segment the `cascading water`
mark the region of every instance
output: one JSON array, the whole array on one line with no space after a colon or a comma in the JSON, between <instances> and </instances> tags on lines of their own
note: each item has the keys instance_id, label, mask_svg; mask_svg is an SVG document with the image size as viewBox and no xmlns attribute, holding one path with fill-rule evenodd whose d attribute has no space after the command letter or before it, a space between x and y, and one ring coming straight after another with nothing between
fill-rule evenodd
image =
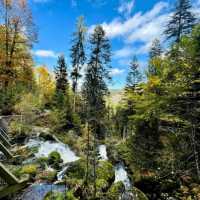
<instances>
[{"instance_id":1,"label":"cascading water","mask_svg":"<svg viewBox=\"0 0 200 200\"><path fill-rule=\"evenodd\" d=\"M130 189L132 185L127 173L127 172L124 165L122 163L115 165L115 183L121 181L124 183L126 189L128 190ZM99 153L100 157L100 160L104 160L104 161L108 160L107 154L106 145L102 144L98 146Z\"/></svg>"},{"instance_id":2,"label":"cascading water","mask_svg":"<svg viewBox=\"0 0 200 200\"><path fill-rule=\"evenodd\" d=\"M60 155L63 161L64 165L63 169L57 174L57 180L60 181L62 180L66 172L68 167L67 164L75 161L79 159L76 155L69 147L69 146L60 142L44 141L40 138L35 138L37 139L29 139L28 143L25 145L29 148L32 148L37 147L38 149L37 153L34 154L35 158L48 157L49 154L54 151L57 151ZM43 200L44 197L47 193L52 191L63 192L67 189L64 185L48 184L33 184L26 190L20 199L23 200ZM24 162L27 163L31 162L35 159L31 159L31 160ZM47 167L48 170L52 170L48 165Z\"/></svg>"},{"instance_id":3,"label":"cascading water","mask_svg":"<svg viewBox=\"0 0 200 200\"><path fill-rule=\"evenodd\" d=\"M118 163L115 167L115 183L121 181L123 182L126 190L132 189L131 188L131 182L129 178L126 170L125 169L124 165L121 163L119 165Z\"/></svg>"},{"instance_id":4,"label":"cascading water","mask_svg":"<svg viewBox=\"0 0 200 200\"><path fill-rule=\"evenodd\" d=\"M106 145L100 145L99 144L98 149L100 156L101 161L102 160L106 160L104 161L108 160L107 154Z\"/></svg>"},{"instance_id":5,"label":"cascading water","mask_svg":"<svg viewBox=\"0 0 200 200\"><path fill-rule=\"evenodd\" d=\"M37 147L39 148L37 153L35 153L35 157L37 158L44 157L48 157L48 156L52 151L56 151L60 154L62 159L65 164L71 162L73 162L79 159L75 154L69 147L69 146L60 142L61 143L48 141L43 141L36 139L30 139L26 146L30 148L33 147Z\"/></svg>"}]
</instances>

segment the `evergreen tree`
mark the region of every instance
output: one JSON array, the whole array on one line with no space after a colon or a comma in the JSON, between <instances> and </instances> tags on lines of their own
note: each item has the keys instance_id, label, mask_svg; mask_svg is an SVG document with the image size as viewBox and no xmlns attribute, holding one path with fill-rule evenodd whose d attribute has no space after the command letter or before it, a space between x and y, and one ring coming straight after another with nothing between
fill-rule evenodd
<instances>
[{"instance_id":1,"label":"evergreen tree","mask_svg":"<svg viewBox=\"0 0 200 200\"><path fill-rule=\"evenodd\" d=\"M110 49L110 45L108 40L105 35L105 32L101 26L97 26L94 31L90 38L91 50L91 54L86 72L85 81L83 87L83 93L85 97L89 111L89 117L96 116L99 120L100 118L101 120L104 115L105 105L105 101L104 97L108 94L108 89L105 81L110 79L109 72L108 67L109 69L110 55L111 57Z\"/></svg>"},{"instance_id":2,"label":"evergreen tree","mask_svg":"<svg viewBox=\"0 0 200 200\"><path fill-rule=\"evenodd\" d=\"M56 92L60 92L65 93L66 89L68 85L67 74L67 66L65 60L64 55L62 55L58 57L58 60L57 65L55 69L55 73L56 85Z\"/></svg>"},{"instance_id":3,"label":"evergreen tree","mask_svg":"<svg viewBox=\"0 0 200 200\"><path fill-rule=\"evenodd\" d=\"M139 68L139 64L136 56L134 56L130 64L129 71L127 78L127 82L126 89L135 89L135 88L140 81L142 80L142 76L138 68Z\"/></svg>"},{"instance_id":4,"label":"evergreen tree","mask_svg":"<svg viewBox=\"0 0 200 200\"><path fill-rule=\"evenodd\" d=\"M81 76L80 71L86 60L85 50L84 48L85 42L85 38L86 28L84 24L84 19L81 15L81 17L79 17L77 24L77 30L73 35L73 44L71 50L71 55L73 71L72 70L71 76L73 83L72 87L74 94L74 109L75 111L76 103L76 95L78 83L78 79L82 77Z\"/></svg>"},{"instance_id":5,"label":"evergreen tree","mask_svg":"<svg viewBox=\"0 0 200 200\"><path fill-rule=\"evenodd\" d=\"M65 60L64 55L62 55L58 57L57 65L55 69L56 88L55 93L55 100L56 106L61 107L63 107L66 102L67 99L67 101L69 100L66 96L68 91L68 87L67 72L67 66Z\"/></svg>"},{"instance_id":6,"label":"evergreen tree","mask_svg":"<svg viewBox=\"0 0 200 200\"><path fill-rule=\"evenodd\" d=\"M165 32L164 32L168 40L169 39L173 39L176 41L174 42L179 42L182 35L188 34L191 33L191 32L196 20L194 16L191 11L192 6L191 5L190 0L178 0L175 10L175 11L172 16L167 25Z\"/></svg>"},{"instance_id":7,"label":"evergreen tree","mask_svg":"<svg viewBox=\"0 0 200 200\"><path fill-rule=\"evenodd\" d=\"M105 112L106 107L105 104L105 95L108 94L108 89L106 84L106 80L111 78L109 76L109 71L108 69L111 55L110 50L110 45L108 40L105 35L105 32L101 26L97 26L94 31L90 38L91 50L91 55L89 60L84 83L83 93L87 104L88 112L88 121L90 121L91 127L94 134L93 145L93 160L92 164L93 168L94 186L93 198L96 199L96 178L97 156L97 148L96 150L97 145L96 143L97 131L99 128L100 124L97 124L103 119Z\"/></svg>"},{"instance_id":8,"label":"evergreen tree","mask_svg":"<svg viewBox=\"0 0 200 200\"><path fill-rule=\"evenodd\" d=\"M153 60L160 57L162 53L162 48L159 40L157 39L155 39L152 44L149 54L149 60L148 71L148 75L157 75L157 71L155 65L153 64Z\"/></svg>"}]
</instances>

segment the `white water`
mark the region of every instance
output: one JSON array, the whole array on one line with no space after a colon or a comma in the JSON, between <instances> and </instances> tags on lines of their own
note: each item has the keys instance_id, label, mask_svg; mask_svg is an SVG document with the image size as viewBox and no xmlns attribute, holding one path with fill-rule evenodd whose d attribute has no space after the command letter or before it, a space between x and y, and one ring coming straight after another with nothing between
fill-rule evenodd
<instances>
[{"instance_id":1,"label":"white water","mask_svg":"<svg viewBox=\"0 0 200 200\"><path fill-rule=\"evenodd\" d=\"M38 152L34 154L36 158L44 157L48 157L48 156L52 151L56 151L60 154L63 161L65 163L73 162L79 159L75 154L69 147L69 146L60 142L61 143L48 141L43 141L35 139L30 139L26 146L30 147L39 147Z\"/></svg>"},{"instance_id":2,"label":"white water","mask_svg":"<svg viewBox=\"0 0 200 200\"><path fill-rule=\"evenodd\" d=\"M60 181L64 178L65 175L69 166L65 166L67 167L64 167L62 171L58 172L57 176L57 180Z\"/></svg>"},{"instance_id":3,"label":"white water","mask_svg":"<svg viewBox=\"0 0 200 200\"><path fill-rule=\"evenodd\" d=\"M121 181L124 183L126 189L130 189L131 187L131 182L129 178L126 170L123 164L119 164L115 166L115 183ZM103 159L104 161L108 160L107 153L106 145L102 145L104 144L98 146L98 150L102 161Z\"/></svg>"},{"instance_id":4,"label":"white water","mask_svg":"<svg viewBox=\"0 0 200 200\"><path fill-rule=\"evenodd\" d=\"M100 159L105 161L108 160L107 154L106 145L100 145L99 144L98 149L100 155Z\"/></svg>"},{"instance_id":5,"label":"white water","mask_svg":"<svg viewBox=\"0 0 200 200\"><path fill-rule=\"evenodd\" d=\"M126 170L125 169L124 165L123 164L119 164L115 166L115 183L121 181L124 183L125 187L125 189L130 189L131 187L131 182L129 178Z\"/></svg>"}]
</instances>

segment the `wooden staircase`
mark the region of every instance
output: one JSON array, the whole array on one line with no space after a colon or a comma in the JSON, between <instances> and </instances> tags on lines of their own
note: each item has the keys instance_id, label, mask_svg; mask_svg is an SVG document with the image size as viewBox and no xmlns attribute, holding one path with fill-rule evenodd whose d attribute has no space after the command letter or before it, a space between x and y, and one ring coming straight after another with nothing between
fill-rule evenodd
<instances>
[{"instance_id":1,"label":"wooden staircase","mask_svg":"<svg viewBox=\"0 0 200 200\"><path fill-rule=\"evenodd\" d=\"M5 197L17 192L21 190L27 186L29 178L27 177L26 179L22 180L20 180L11 173L5 166L1 161L0 164L0 199L4 199ZM7 133L6 128L0 126L0 151L5 155L8 160L13 160L11 159L15 158L19 156L14 156L10 149L14 147L15 146L11 144L11 140L8 134ZM1 117L0 120L1 122Z\"/></svg>"}]
</instances>

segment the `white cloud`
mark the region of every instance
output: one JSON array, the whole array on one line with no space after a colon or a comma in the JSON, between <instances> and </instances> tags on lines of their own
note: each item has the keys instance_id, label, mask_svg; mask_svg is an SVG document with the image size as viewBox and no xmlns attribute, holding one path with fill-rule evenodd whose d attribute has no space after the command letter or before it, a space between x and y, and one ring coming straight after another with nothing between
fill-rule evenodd
<instances>
[{"instance_id":1,"label":"white cloud","mask_svg":"<svg viewBox=\"0 0 200 200\"><path fill-rule=\"evenodd\" d=\"M139 30L145 31L145 26L148 25L148 30L149 35L145 34L145 36L154 37L155 32L157 37L159 32L160 35L159 27L161 31L163 24L163 15L166 17L166 14L163 14L164 13L166 8L168 8L169 4L161 1L156 4L151 10L143 14L142 12L138 12L127 20L123 21L119 18L115 18L114 20L109 23L104 22L102 25L108 37L111 38L119 37L120 36L125 38L126 39L128 35L129 41L130 40L129 36L137 30L139 34ZM94 25L89 28L89 33L93 32L95 26ZM154 27L154 22L155 24L156 27ZM151 28L153 30L149 30Z\"/></svg>"},{"instance_id":2,"label":"white cloud","mask_svg":"<svg viewBox=\"0 0 200 200\"><path fill-rule=\"evenodd\" d=\"M54 52L55 51L49 50L37 50L33 52L34 55L38 57L53 58L57 58L59 54Z\"/></svg>"},{"instance_id":3,"label":"white cloud","mask_svg":"<svg viewBox=\"0 0 200 200\"><path fill-rule=\"evenodd\" d=\"M113 76L119 75L123 74L125 70L123 69L116 68L112 68L110 72L110 75Z\"/></svg>"},{"instance_id":4,"label":"white cloud","mask_svg":"<svg viewBox=\"0 0 200 200\"><path fill-rule=\"evenodd\" d=\"M122 1L118 9L118 12L125 15L127 17L129 17L131 13L134 6L135 1L133 0L129 0L128 2Z\"/></svg>"},{"instance_id":5,"label":"white cloud","mask_svg":"<svg viewBox=\"0 0 200 200\"><path fill-rule=\"evenodd\" d=\"M166 24L170 15L169 11L170 5L166 2L160 1L150 10L144 13L140 12L135 13L132 17L129 17L129 19L123 20L119 18L115 18L109 23L104 22L102 25L108 37L112 39L114 38L121 37L125 45L122 49L114 52L115 58L119 59L129 57L133 55L146 54L149 50L151 46L152 42L155 38L159 38L162 43L163 39L163 32ZM95 26L91 26L88 32L92 32ZM139 42L140 44L134 45Z\"/></svg>"},{"instance_id":6,"label":"white cloud","mask_svg":"<svg viewBox=\"0 0 200 200\"><path fill-rule=\"evenodd\" d=\"M143 55L148 53L152 44L152 41L151 41L144 43L136 48L137 47L133 47L129 45L127 45L121 49L118 50L114 52L114 58L119 59L127 58L134 55Z\"/></svg>"},{"instance_id":7,"label":"white cloud","mask_svg":"<svg viewBox=\"0 0 200 200\"><path fill-rule=\"evenodd\" d=\"M134 49L132 47L128 46L127 46L123 48L114 52L114 57L117 58L123 58L128 57L134 54L133 50L134 52Z\"/></svg>"}]
</instances>

